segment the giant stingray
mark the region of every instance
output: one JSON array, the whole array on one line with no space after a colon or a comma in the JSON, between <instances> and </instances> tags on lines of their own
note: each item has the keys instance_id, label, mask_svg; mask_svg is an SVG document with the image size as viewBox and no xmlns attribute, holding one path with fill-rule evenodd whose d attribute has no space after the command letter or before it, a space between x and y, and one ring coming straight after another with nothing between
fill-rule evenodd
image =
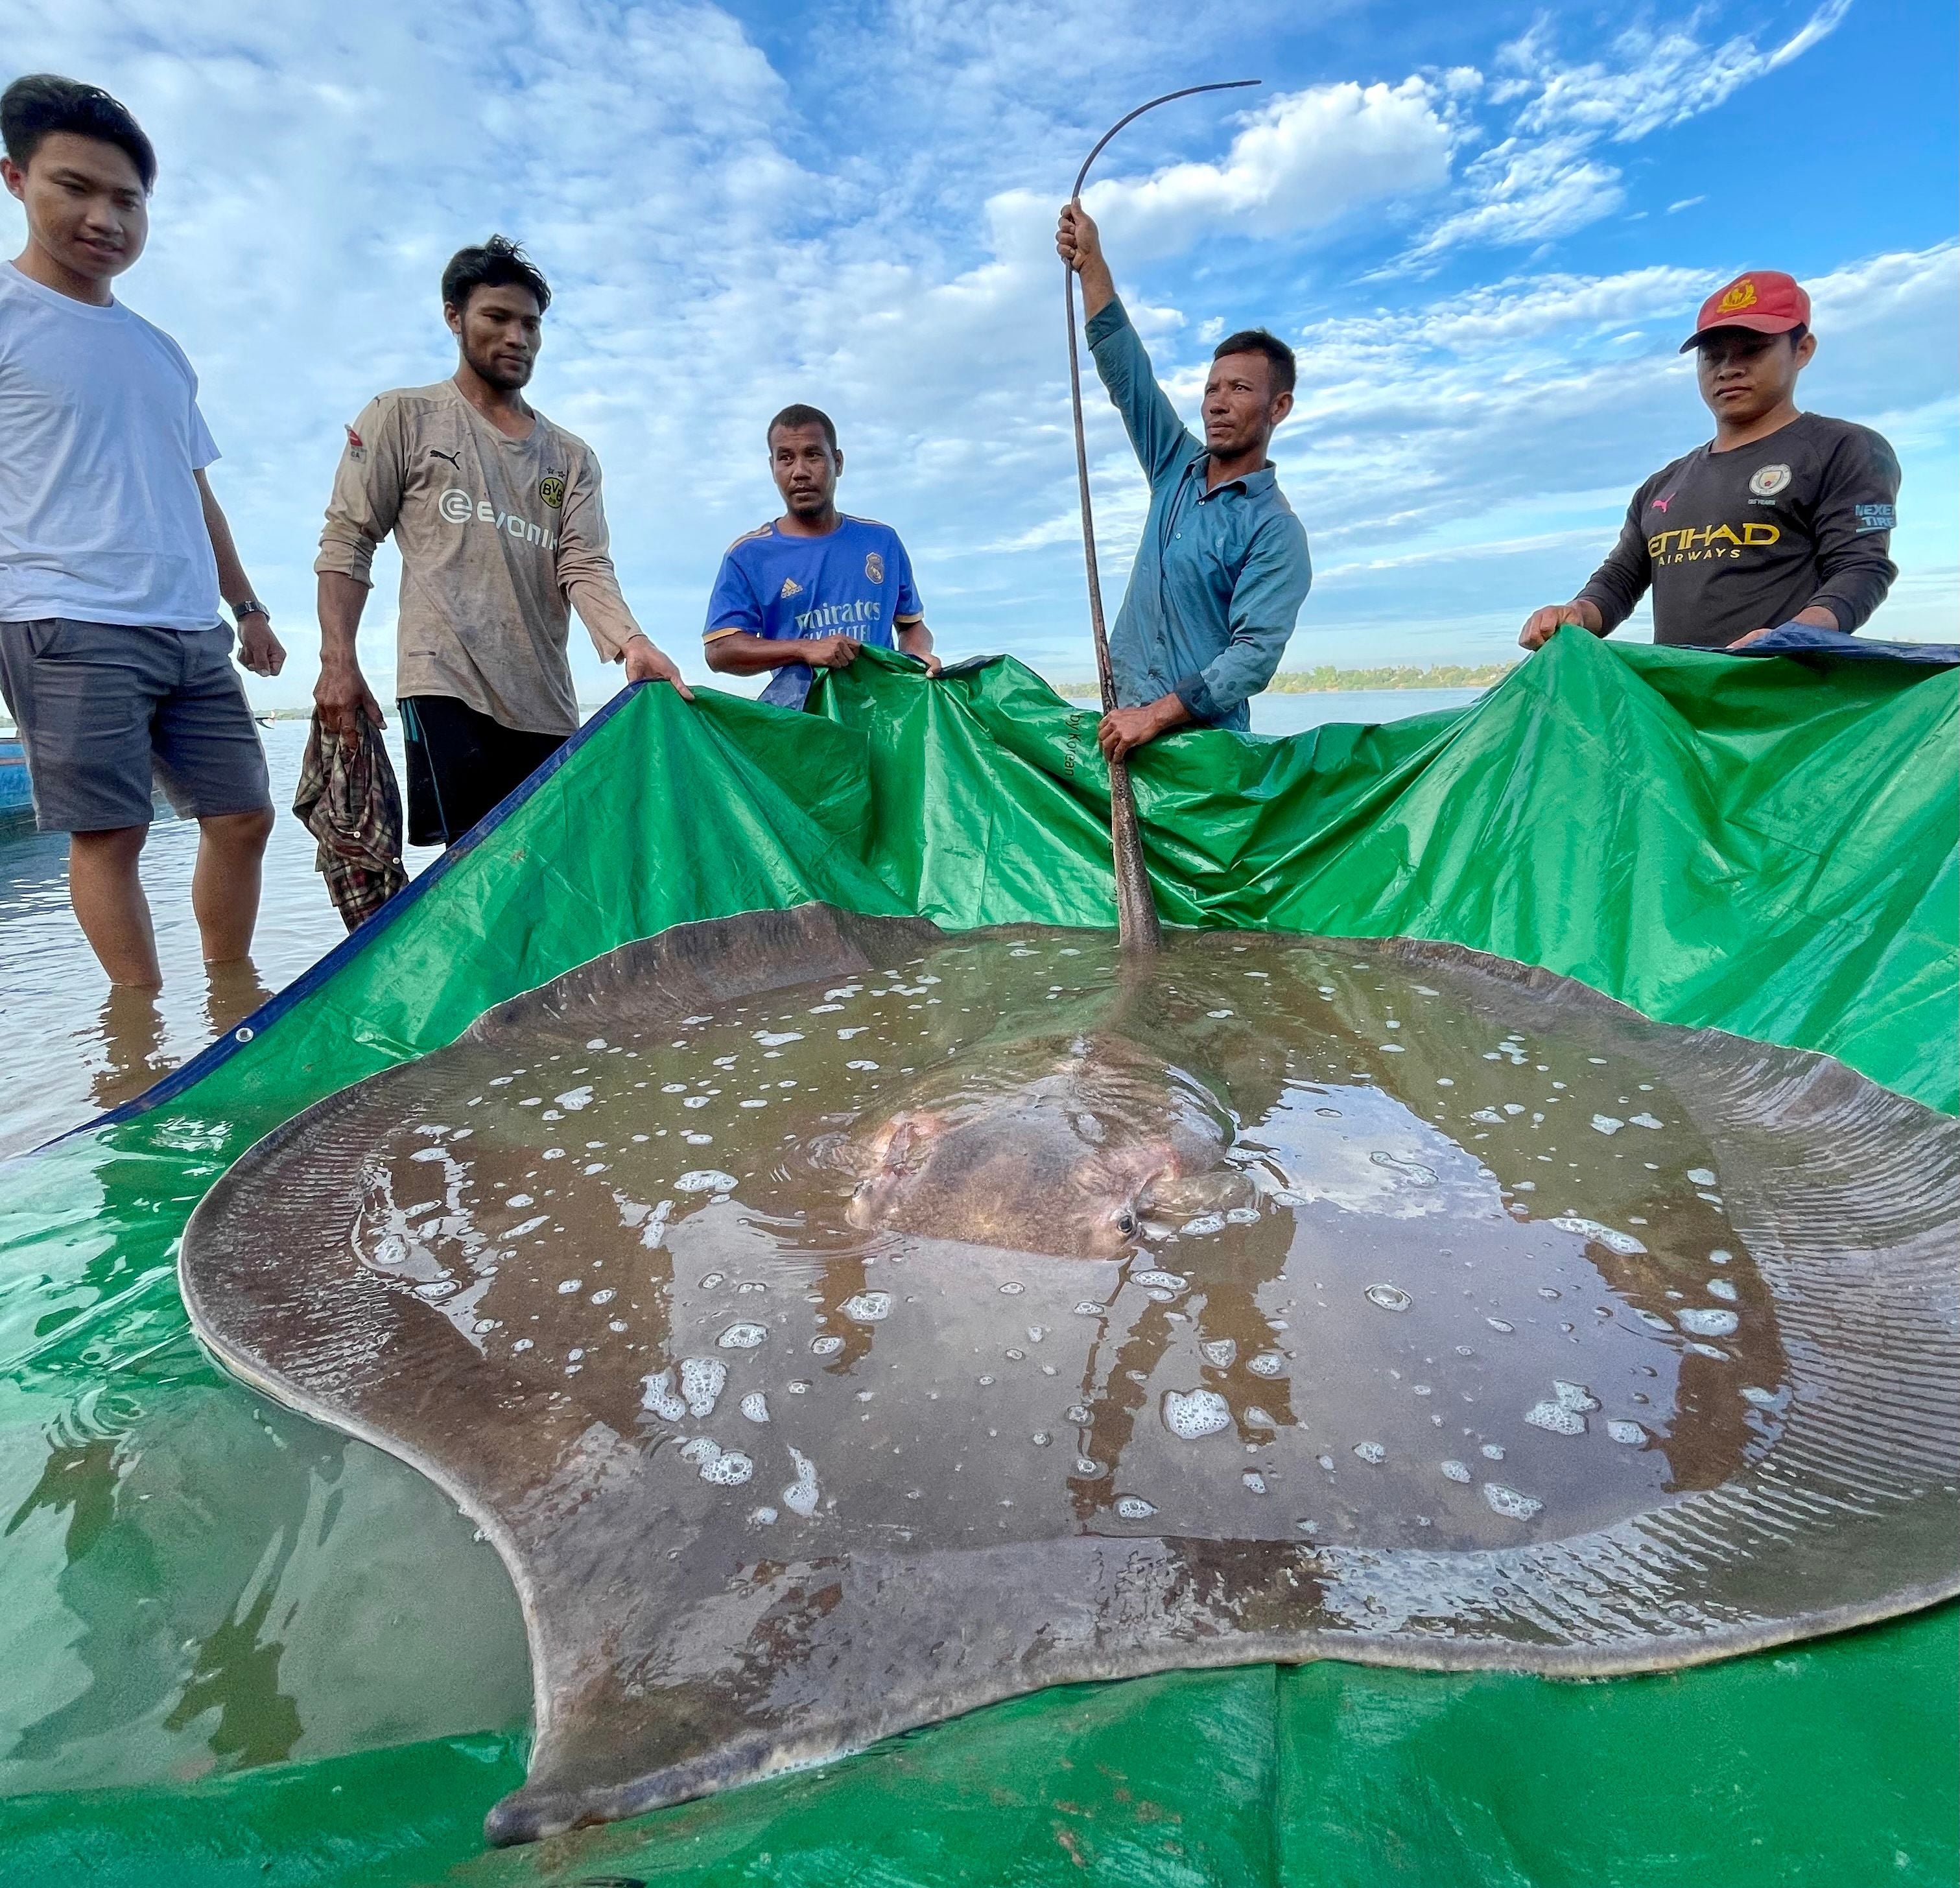
<instances>
[{"instance_id":1,"label":"giant stingray","mask_svg":"<svg viewBox=\"0 0 1960 1888\"><path fill-rule=\"evenodd\" d=\"M1018 929L965 936L811 907L683 926L616 951L487 1014L452 1046L324 1100L250 1150L193 1215L180 1271L198 1331L234 1372L295 1409L402 1457L447 1490L494 1541L520 1591L533 1656L537 1730L527 1783L492 1813L492 1837L518 1841L668 1804L1047 1685L1188 1667L1316 1658L1580 1676L1675 1667L1876 1619L1954 1593L1959 1363L1950 1250L1960 1151L1954 1124L1822 1057L1653 1023L1574 982L1446 945L1188 934L1121 980L1099 934Z\"/></svg>"}]
</instances>

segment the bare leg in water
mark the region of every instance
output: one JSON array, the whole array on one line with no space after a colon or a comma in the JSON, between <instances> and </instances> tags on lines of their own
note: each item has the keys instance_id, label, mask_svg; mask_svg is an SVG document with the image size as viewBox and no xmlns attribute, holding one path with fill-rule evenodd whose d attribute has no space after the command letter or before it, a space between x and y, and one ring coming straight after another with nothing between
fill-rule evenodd
<instances>
[{"instance_id":1,"label":"bare leg in water","mask_svg":"<svg viewBox=\"0 0 1960 1888\"><path fill-rule=\"evenodd\" d=\"M147 825L104 831L74 833L71 838L69 864L71 896L78 920L111 984L154 990L161 983L153 926L138 872L138 861L148 833Z\"/></svg>"},{"instance_id":2,"label":"bare leg in water","mask_svg":"<svg viewBox=\"0 0 1960 1888\"><path fill-rule=\"evenodd\" d=\"M192 907L199 928L204 961L208 965L229 964L247 957L259 905L263 855L273 826L273 812L267 810L207 817L200 821L201 838L192 883Z\"/></svg>"}]
</instances>

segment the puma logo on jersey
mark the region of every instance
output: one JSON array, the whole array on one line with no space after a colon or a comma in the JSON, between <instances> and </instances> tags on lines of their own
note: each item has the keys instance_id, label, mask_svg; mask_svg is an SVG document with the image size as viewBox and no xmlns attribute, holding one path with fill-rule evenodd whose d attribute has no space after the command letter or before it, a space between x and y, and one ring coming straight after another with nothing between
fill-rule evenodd
<instances>
[{"instance_id":1,"label":"puma logo on jersey","mask_svg":"<svg viewBox=\"0 0 1960 1888\"><path fill-rule=\"evenodd\" d=\"M444 451L437 448L430 448L430 456L445 460L460 471L460 457L458 454Z\"/></svg>"},{"instance_id":2,"label":"puma logo on jersey","mask_svg":"<svg viewBox=\"0 0 1960 1888\"><path fill-rule=\"evenodd\" d=\"M803 594L803 587L793 578L786 577L778 595L782 598L792 597Z\"/></svg>"}]
</instances>

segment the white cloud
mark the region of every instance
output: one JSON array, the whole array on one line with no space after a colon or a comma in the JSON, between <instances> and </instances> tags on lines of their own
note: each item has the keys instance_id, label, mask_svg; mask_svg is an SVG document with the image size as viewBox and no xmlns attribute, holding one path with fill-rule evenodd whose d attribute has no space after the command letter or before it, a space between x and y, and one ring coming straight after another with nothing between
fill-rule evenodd
<instances>
[{"instance_id":1,"label":"white cloud","mask_svg":"<svg viewBox=\"0 0 1960 1888\"><path fill-rule=\"evenodd\" d=\"M1279 98L1249 114L1223 159L1173 164L1139 182L1103 179L1089 185L1083 202L1126 255L1155 257L1182 250L1202 232L1222 226L1242 234L1274 237L1322 228L1382 199L1428 193L1446 182L1455 138L1446 92L1421 78L1410 78L1397 85L1322 84Z\"/></svg>"},{"instance_id":2,"label":"white cloud","mask_svg":"<svg viewBox=\"0 0 1960 1888\"><path fill-rule=\"evenodd\" d=\"M1518 118L1519 129L1529 133L1577 128L1624 143L1718 108L1740 88L1787 64L1826 38L1848 14L1852 0L1828 0L1790 39L1766 51L1742 34L1711 46L1696 37L1694 18L1682 25L1659 28L1644 24L1630 27L1612 42L1613 59L1567 67L1558 65L1549 21L1542 19L1503 55L1506 62L1524 74L1548 68L1550 75Z\"/></svg>"},{"instance_id":3,"label":"white cloud","mask_svg":"<svg viewBox=\"0 0 1960 1888\"><path fill-rule=\"evenodd\" d=\"M1612 43L1612 58L1573 65L1561 62L1552 19L1542 16L1522 37L1500 49L1497 63L1513 75L1488 88L1491 101L1518 104L1507 136L1478 155L1464 169L1464 205L1443 218L1411 250L1400 266L1423 266L1453 249L1539 244L1566 236L1622 209L1628 197L1621 170L1596 154L1600 143L1628 143L1718 108L1739 88L1788 64L1825 38L1848 13L1851 0L1827 0L1794 35L1767 51L1743 35L1710 46L1697 37L1699 14L1682 25L1630 27ZM1698 196L1671 205L1670 214L1704 200Z\"/></svg>"}]
</instances>

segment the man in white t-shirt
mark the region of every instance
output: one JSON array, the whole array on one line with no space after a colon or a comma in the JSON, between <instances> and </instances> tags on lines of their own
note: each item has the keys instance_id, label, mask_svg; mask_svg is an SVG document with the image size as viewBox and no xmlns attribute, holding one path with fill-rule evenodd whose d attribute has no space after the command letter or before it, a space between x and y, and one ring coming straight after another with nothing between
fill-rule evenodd
<instances>
[{"instance_id":1,"label":"man in white t-shirt","mask_svg":"<svg viewBox=\"0 0 1960 1888\"><path fill-rule=\"evenodd\" d=\"M27 244L11 264L0 263L0 686L26 747L39 828L70 833L70 891L78 921L112 983L154 987L161 981L151 920L137 870L152 813L152 778L202 831L192 899L208 963L243 959L256 921L262 855L274 822L263 751L231 652L234 632L219 616L220 593L232 605L244 664L260 675L277 674L285 654L252 591L204 470L219 454L198 409L196 376L173 340L115 300L110 284L142 255L156 167L153 148L127 109L101 90L48 74L18 78L0 97L0 179L27 212Z\"/></svg>"}]
</instances>

